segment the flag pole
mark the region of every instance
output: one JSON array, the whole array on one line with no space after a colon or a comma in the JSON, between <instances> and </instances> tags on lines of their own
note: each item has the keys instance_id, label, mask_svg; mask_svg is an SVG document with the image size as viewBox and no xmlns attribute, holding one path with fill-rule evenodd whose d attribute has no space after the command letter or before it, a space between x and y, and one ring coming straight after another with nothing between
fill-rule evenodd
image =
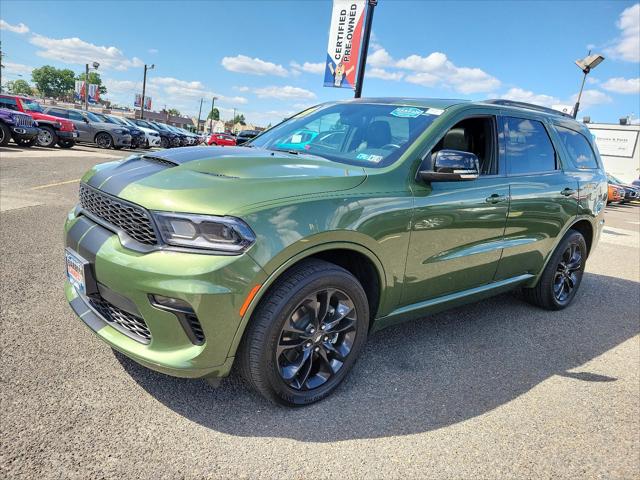
<instances>
[{"instance_id":1,"label":"flag pole","mask_svg":"<svg viewBox=\"0 0 640 480\"><path fill-rule=\"evenodd\" d=\"M358 74L356 82L354 98L360 98L361 96L368 52L369 42L374 10L379 0L368 0L368 4L363 34L363 43L361 51L361 55L359 61Z\"/></svg>"}]
</instances>

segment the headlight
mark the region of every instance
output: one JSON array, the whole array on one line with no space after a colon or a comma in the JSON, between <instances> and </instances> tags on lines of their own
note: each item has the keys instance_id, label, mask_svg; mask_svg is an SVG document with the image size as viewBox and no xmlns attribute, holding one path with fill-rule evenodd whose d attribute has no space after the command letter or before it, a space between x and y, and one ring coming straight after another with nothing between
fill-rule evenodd
<instances>
[{"instance_id":1,"label":"headlight","mask_svg":"<svg viewBox=\"0 0 640 480\"><path fill-rule=\"evenodd\" d=\"M206 249L229 253L241 253L250 247L255 242L255 235L249 226L241 220L233 217L223 217L203 215L159 212L152 212L158 226L160 234L164 242L169 245L189 248Z\"/></svg>"}]
</instances>

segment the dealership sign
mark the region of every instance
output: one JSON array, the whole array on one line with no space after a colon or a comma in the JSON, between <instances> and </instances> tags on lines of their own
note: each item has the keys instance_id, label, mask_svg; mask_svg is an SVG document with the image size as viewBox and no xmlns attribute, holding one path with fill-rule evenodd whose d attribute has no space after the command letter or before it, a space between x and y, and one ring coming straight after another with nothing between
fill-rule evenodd
<instances>
[{"instance_id":1,"label":"dealership sign","mask_svg":"<svg viewBox=\"0 0 640 480\"><path fill-rule=\"evenodd\" d=\"M329 40L325 70L324 86L340 88L355 88L356 79L362 34L366 0L334 0L333 5L329 35Z\"/></svg>"},{"instance_id":2,"label":"dealership sign","mask_svg":"<svg viewBox=\"0 0 640 480\"><path fill-rule=\"evenodd\" d=\"M633 158L637 140L639 134L638 130L632 129L627 130L590 127L590 130L595 139L600 155L607 156L629 158Z\"/></svg>"},{"instance_id":3,"label":"dealership sign","mask_svg":"<svg viewBox=\"0 0 640 480\"><path fill-rule=\"evenodd\" d=\"M145 96L144 107L145 110L150 111L151 109L152 100L150 96ZM134 103L134 107L140 108L142 103L142 95L140 94L136 94L135 97Z\"/></svg>"}]
</instances>

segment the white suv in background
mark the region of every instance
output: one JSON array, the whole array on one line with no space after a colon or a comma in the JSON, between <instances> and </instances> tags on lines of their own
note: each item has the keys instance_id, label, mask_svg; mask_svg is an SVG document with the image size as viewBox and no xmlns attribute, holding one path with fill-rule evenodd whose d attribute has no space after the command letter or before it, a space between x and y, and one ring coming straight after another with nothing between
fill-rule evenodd
<instances>
[{"instance_id":1,"label":"white suv in background","mask_svg":"<svg viewBox=\"0 0 640 480\"><path fill-rule=\"evenodd\" d=\"M146 139L146 143L145 148L156 147L161 147L161 138L159 134L156 130L143 126L139 124L135 123L128 119L123 117L118 117L122 120L127 124L144 132Z\"/></svg>"}]
</instances>

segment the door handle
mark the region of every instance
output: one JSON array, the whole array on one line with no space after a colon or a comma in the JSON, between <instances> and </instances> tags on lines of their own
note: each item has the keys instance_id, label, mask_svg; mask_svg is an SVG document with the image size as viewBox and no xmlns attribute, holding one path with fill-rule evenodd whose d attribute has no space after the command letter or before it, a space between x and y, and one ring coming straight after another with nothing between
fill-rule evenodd
<instances>
[{"instance_id":1,"label":"door handle","mask_svg":"<svg viewBox=\"0 0 640 480\"><path fill-rule=\"evenodd\" d=\"M576 193L575 190L572 189L568 187L559 192L564 196L571 196L575 194Z\"/></svg>"},{"instance_id":2,"label":"door handle","mask_svg":"<svg viewBox=\"0 0 640 480\"><path fill-rule=\"evenodd\" d=\"M492 194L492 195L486 198L486 202L489 203L494 204L506 201L507 200L507 196L498 194Z\"/></svg>"}]
</instances>

